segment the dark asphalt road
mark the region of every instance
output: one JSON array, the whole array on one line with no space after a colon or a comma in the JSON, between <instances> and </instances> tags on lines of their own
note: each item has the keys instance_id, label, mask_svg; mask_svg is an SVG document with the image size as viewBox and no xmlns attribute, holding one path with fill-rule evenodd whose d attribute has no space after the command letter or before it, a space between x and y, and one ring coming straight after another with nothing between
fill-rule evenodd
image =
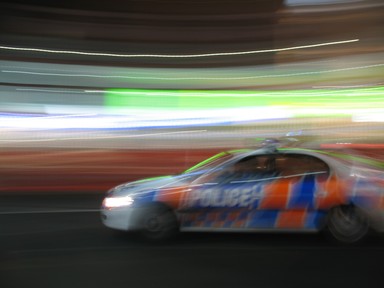
<instances>
[{"instance_id":1,"label":"dark asphalt road","mask_svg":"<svg viewBox=\"0 0 384 288\"><path fill-rule=\"evenodd\" d=\"M342 247L326 242L321 235L261 234L183 234L171 242L156 245L142 242L131 235L122 235L104 228L100 222L97 210L101 199L100 195L86 196L41 196L32 195L15 197L0 196L0 242L1 246L0 287L142 287L383 287L384 240L380 237L374 237L362 245L351 247Z\"/></svg>"}]
</instances>

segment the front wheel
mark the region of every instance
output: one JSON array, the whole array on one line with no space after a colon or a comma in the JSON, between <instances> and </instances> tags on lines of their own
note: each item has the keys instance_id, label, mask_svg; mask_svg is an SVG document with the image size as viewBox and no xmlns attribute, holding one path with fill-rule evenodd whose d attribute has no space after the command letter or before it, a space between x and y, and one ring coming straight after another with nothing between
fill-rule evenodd
<instances>
[{"instance_id":1,"label":"front wheel","mask_svg":"<svg viewBox=\"0 0 384 288\"><path fill-rule=\"evenodd\" d=\"M368 234L370 229L369 224L367 219L356 206L352 205L343 205L332 208L329 213L326 225L326 233L330 236L335 240L340 243L349 244L353 244L359 242L365 238Z\"/></svg>"},{"instance_id":2,"label":"front wheel","mask_svg":"<svg viewBox=\"0 0 384 288\"><path fill-rule=\"evenodd\" d=\"M154 241L160 241L169 239L173 237L178 231L178 222L176 217L172 210L165 206L161 205L153 205L141 209L139 225L140 227L139 232L142 237L147 240Z\"/></svg>"}]
</instances>

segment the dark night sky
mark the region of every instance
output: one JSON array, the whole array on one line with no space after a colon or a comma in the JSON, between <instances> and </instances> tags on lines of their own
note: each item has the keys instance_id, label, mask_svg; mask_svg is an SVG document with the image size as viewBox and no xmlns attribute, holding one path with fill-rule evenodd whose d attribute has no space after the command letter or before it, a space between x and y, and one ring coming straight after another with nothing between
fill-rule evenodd
<instances>
[{"instance_id":1,"label":"dark night sky","mask_svg":"<svg viewBox=\"0 0 384 288\"><path fill-rule=\"evenodd\" d=\"M191 0L109 0L105 1L85 0L67 0L63 1L49 0L1 0L0 2L15 5L20 4L70 9L124 12L153 13L178 14L176 13L191 14L218 14L222 13L227 14L247 13L251 14L276 10L285 0Z\"/></svg>"}]
</instances>

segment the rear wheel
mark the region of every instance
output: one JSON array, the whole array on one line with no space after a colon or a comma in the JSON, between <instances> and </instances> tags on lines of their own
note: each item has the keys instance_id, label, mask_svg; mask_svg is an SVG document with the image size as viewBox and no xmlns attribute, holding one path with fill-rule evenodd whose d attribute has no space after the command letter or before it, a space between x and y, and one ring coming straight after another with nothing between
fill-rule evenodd
<instances>
[{"instance_id":1,"label":"rear wheel","mask_svg":"<svg viewBox=\"0 0 384 288\"><path fill-rule=\"evenodd\" d=\"M178 222L176 217L172 210L168 207L164 205L159 204L155 204L144 208L141 211L139 219L139 232L141 236L147 240L154 241L160 241L169 239L173 237L178 231Z\"/></svg>"},{"instance_id":2,"label":"rear wheel","mask_svg":"<svg viewBox=\"0 0 384 288\"><path fill-rule=\"evenodd\" d=\"M326 228L326 233L338 242L346 244L353 244L359 242L365 238L368 234L370 229L369 224L367 219L356 206L352 205L341 205L343 206L338 206L331 209L328 216Z\"/></svg>"}]
</instances>

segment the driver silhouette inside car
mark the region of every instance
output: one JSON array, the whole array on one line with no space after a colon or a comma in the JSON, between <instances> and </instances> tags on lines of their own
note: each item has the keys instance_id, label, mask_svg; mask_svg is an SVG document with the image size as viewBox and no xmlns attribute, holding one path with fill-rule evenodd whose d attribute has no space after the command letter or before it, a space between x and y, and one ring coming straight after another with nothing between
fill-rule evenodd
<instances>
[{"instance_id":1,"label":"driver silhouette inside car","mask_svg":"<svg viewBox=\"0 0 384 288\"><path fill-rule=\"evenodd\" d=\"M276 177L278 174L274 168L273 161L270 157L262 156L257 157L247 157L243 159L236 163L228 169L217 178L218 182L230 183L235 181L240 182L245 181L243 182L256 181Z\"/></svg>"}]
</instances>

